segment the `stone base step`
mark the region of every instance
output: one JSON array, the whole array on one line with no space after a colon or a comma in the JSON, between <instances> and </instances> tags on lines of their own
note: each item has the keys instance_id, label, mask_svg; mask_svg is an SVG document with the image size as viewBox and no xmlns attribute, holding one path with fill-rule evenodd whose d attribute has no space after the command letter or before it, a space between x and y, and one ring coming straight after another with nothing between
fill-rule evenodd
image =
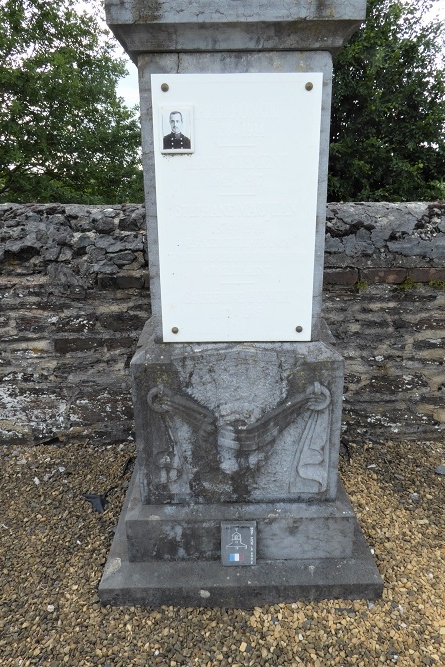
<instances>
[{"instance_id":1,"label":"stone base step","mask_svg":"<svg viewBox=\"0 0 445 667\"><path fill-rule=\"evenodd\" d=\"M376 599L382 594L383 583L357 521L354 515L354 533L351 557L338 558L317 558L274 560L258 560L256 566L230 567L223 566L219 560L157 561L129 562L125 521L137 471L135 471L99 588L99 596L102 604L155 606L170 605L185 607L216 607L249 608L283 602L290 603L299 600L311 600L335 598L352 599Z\"/></svg>"}]
</instances>

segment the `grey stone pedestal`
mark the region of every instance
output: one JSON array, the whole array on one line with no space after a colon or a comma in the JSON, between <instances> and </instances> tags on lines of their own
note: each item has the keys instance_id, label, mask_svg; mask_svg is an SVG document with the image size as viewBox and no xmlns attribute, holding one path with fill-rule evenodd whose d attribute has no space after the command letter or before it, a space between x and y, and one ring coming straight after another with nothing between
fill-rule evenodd
<instances>
[{"instance_id":1,"label":"grey stone pedestal","mask_svg":"<svg viewBox=\"0 0 445 667\"><path fill-rule=\"evenodd\" d=\"M150 321L145 328L132 364L138 455L138 464L98 592L103 604L126 604L246 607L300 599L379 597L383 585L337 473L344 361L330 346L320 341L308 343L192 344L170 345L156 342ZM257 558L255 566L228 567L221 564L221 523L255 522L257 533Z\"/></svg>"},{"instance_id":2,"label":"grey stone pedestal","mask_svg":"<svg viewBox=\"0 0 445 667\"><path fill-rule=\"evenodd\" d=\"M267 604L329 598L358 599L373 599L381 596L383 584L341 483L337 501L286 505L276 504L254 506L222 504L209 508L202 505L202 515L197 507L142 506L138 492L136 469L99 588L101 604L158 606L164 605L250 608ZM259 528L257 565L250 567L224 567L217 556L218 519L255 518ZM156 560L157 538L162 531L166 537L168 524L176 523L176 536L180 532L189 519L204 539L209 535L210 550L190 560ZM146 549L148 544L155 546L151 554L139 553L144 560L130 560L129 554L138 542ZM188 522L187 531L194 530ZM281 548L285 557L279 558Z\"/></svg>"},{"instance_id":3,"label":"grey stone pedestal","mask_svg":"<svg viewBox=\"0 0 445 667\"><path fill-rule=\"evenodd\" d=\"M361 598L381 595L382 583L337 474L343 392L343 360L324 338L321 316L332 58L365 17L366 0L284 1L282 3L204 1L196 3L140 0L106 0L107 22L139 68L152 319L147 323L132 363L138 469L120 521L99 591L102 603L244 607L327 597ZM241 76L245 83L260 75L269 82L279 74L291 87L302 76L298 95L285 101L273 87L278 105L263 126L255 122L263 104L251 104L248 89L229 87L213 109L202 85L210 77L218 84ZM182 108L192 130L191 115L196 119L196 145L183 155L164 154L167 118L183 123ZM256 207L261 191L215 185L233 172L244 155L252 181L268 193L264 202L274 206L264 219L268 234L260 237L258 223L264 212ZM193 183L191 207L208 191L210 204L185 220L177 182ZM300 118L300 142L282 151L281 144L289 144L289 132L272 139L291 110L293 123ZM288 248L306 248L310 262L305 270L305 249L297 256L303 275L280 273ZM277 303L289 303L290 326L267 329ZM220 310L240 296L226 286L247 284L244 308ZM244 130L239 135L225 121L255 127L253 143L244 146ZM218 127L206 134L209 120L214 125L215 107L222 127L229 127L228 143L218 138ZM249 548L249 558L225 551L221 560L221 534L226 535L226 548ZM272 171L264 178L252 168L265 157ZM288 198L296 182L303 188L310 161L308 191ZM255 248L248 268L240 248ZM309 144L304 140L314 118L317 126ZM215 169L207 187L199 174ZM212 309L192 309L193 304L205 305L210 294ZM220 222L208 230L216 206ZM211 253L229 240L228 253ZM170 320L185 303L182 321ZM217 205L226 195L235 208ZM310 115L298 114L312 98ZM239 523L250 541L240 543ZM264 275L282 276L264 286ZM305 311L308 324L300 323L299 313ZM190 342L181 341L231 341L231 342Z\"/></svg>"},{"instance_id":4,"label":"grey stone pedestal","mask_svg":"<svg viewBox=\"0 0 445 667\"><path fill-rule=\"evenodd\" d=\"M150 320L144 328L137 351L131 363L142 503L147 504L245 502L279 502L319 500L335 500L340 432L344 361L335 350L321 341L302 343L234 343L166 344L157 342L153 324Z\"/></svg>"}]
</instances>

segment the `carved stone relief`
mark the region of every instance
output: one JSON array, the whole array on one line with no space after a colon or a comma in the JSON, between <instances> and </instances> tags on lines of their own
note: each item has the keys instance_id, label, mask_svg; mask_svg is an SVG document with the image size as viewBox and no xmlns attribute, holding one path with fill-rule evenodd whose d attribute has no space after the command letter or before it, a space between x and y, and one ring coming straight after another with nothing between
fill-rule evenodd
<instances>
[{"instance_id":1,"label":"carved stone relief","mask_svg":"<svg viewBox=\"0 0 445 667\"><path fill-rule=\"evenodd\" d=\"M156 436L153 441L157 450L153 452L152 479L152 489L172 493L174 498L192 497L198 501L207 500L211 494L219 497L211 499L231 502L262 497L265 488L274 487L277 499L295 498L300 492L318 494L326 491L329 465L329 448L331 425L331 396L329 390L316 381L304 392L288 397L251 424L233 413L222 418L193 398L177 393L160 384L151 389L147 396L148 407L152 412L152 422Z\"/></svg>"}]
</instances>

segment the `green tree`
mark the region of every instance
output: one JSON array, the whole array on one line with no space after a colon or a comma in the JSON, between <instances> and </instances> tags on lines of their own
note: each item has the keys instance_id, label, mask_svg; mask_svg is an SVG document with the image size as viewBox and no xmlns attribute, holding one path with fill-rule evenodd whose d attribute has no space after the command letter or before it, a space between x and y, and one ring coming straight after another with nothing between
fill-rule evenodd
<instances>
[{"instance_id":1,"label":"green tree","mask_svg":"<svg viewBox=\"0 0 445 667\"><path fill-rule=\"evenodd\" d=\"M334 60L334 81L330 157L329 200L334 201L384 201L434 200L445 196L445 76L442 59L444 51L444 24L436 20L426 24L421 19L434 3L429 0L368 0L367 21Z\"/></svg>"},{"instance_id":2,"label":"green tree","mask_svg":"<svg viewBox=\"0 0 445 667\"><path fill-rule=\"evenodd\" d=\"M116 203L124 201L142 201L142 174L139 166L140 130L135 110L128 109L116 94L116 83L126 72L124 62L115 57L112 44L98 22L96 14L78 13L72 0L0 0L0 201L50 201L86 203Z\"/></svg>"}]
</instances>

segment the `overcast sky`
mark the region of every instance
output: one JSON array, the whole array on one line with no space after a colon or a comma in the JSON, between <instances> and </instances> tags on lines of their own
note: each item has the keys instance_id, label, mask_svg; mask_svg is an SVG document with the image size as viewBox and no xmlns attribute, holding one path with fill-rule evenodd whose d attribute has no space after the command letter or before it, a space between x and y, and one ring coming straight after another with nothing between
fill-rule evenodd
<instances>
[{"instance_id":1,"label":"overcast sky","mask_svg":"<svg viewBox=\"0 0 445 667\"><path fill-rule=\"evenodd\" d=\"M126 105L130 107L135 105L139 105L138 78L138 74L137 69L133 62L128 59L127 66L129 74L118 83L117 90L118 95L124 98Z\"/></svg>"}]
</instances>

